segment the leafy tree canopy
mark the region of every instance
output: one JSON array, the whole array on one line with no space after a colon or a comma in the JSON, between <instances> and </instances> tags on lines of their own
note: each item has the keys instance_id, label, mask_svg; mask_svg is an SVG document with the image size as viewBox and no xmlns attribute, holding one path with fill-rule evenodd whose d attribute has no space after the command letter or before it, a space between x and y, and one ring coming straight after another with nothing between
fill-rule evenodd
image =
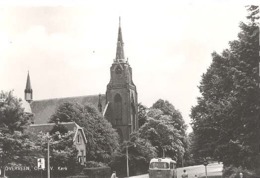
<instances>
[{"instance_id":1,"label":"leafy tree canopy","mask_svg":"<svg viewBox=\"0 0 260 178\"><path fill-rule=\"evenodd\" d=\"M248 22L240 24L241 31L238 35L238 39L230 42L230 47L218 55L215 51L212 55L212 63L205 74L203 74L199 88L202 95L198 99L198 104L192 108L191 116L194 133L193 148L193 153L197 158L201 158L210 156L224 162L225 165L230 165L241 166L253 169L257 163L258 144L260 119L260 92L258 84L259 80L259 30L258 25L255 20L259 18L258 12L259 12L259 6L249 6Z\"/></svg>"},{"instance_id":2,"label":"leafy tree canopy","mask_svg":"<svg viewBox=\"0 0 260 178\"><path fill-rule=\"evenodd\" d=\"M3 170L5 175L5 171L3 168L8 165L26 165L30 166L32 163L34 158L31 156L34 149L36 149L34 142L31 141L28 135L24 132L27 127L30 123L32 115L25 113L20 100L14 96L11 91L9 92L4 92L2 91L0 95L0 159L0 166Z\"/></svg>"},{"instance_id":3,"label":"leafy tree canopy","mask_svg":"<svg viewBox=\"0 0 260 178\"><path fill-rule=\"evenodd\" d=\"M61 133L57 131L49 135L44 133L39 133L34 141L38 147L37 152L38 150L38 155L40 155L47 160L47 145L49 141L50 155L50 166L54 168L52 169L57 171L58 166L59 167L67 167L67 171L70 175L76 172L79 167L79 163L77 155L78 155L78 150L77 150L73 140L74 136L75 133L72 131Z\"/></svg>"},{"instance_id":4,"label":"leafy tree canopy","mask_svg":"<svg viewBox=\"0 0 260 178\"><path fill-rule=\"evenodd\" d=\"M3 92L3 90L0 94L1 101L0 102L0 131L2 132L9 133L13 133L16 131L23 131L30 123L31 115L27 114L24 112L24 108L22 108L22 105L21 100L20 100L14 96L13 97L12 91L8 92Z\"/></svg>"},{"instance_id":5,"label":"leafy tree canopy","mask_svg":"<svg viewBox=\"0 0 260 178\"><path fill-rule=\"evenodd\" d=\"M65 103L61 104L54 114L50 117L50 122L55 122L58 117L61 122L67 122L74 121L80 126L84 128L84 131L88 141L87 152L87 160L101 162L108 162L110 159L112 154L119 146L118 139L118 135L116 131L112 127L110 123L98 112L96 108L90 105L85 105L83 106L79 104L75 103Z\"/></svg>"},{"instance_id":6,"label":"leafy tree canopy","mask_svg":"<svg viewBox=\"0 0 260 178\"><path fill-rule=\"evenodd\" d=\"M140 137L149 141L156 149L159 156L163 156L163 155L174 158L180 164L183 158L183 156L187 148L187 144L186 131L187 126L185 124L181 114L178 110L176 110L172 104L166 101L160 99L155 103L153 105L149 110L147 114L148 118L146 122L139 130Z\"/></svg>"},{"instance_id":7,"label":"leafy tree canopy","mask_svg":"<svg viewBox=\"0 0 260 178\"><path fill-rule=\"evenodd\" d=\"M130 139L129 141L126 141L121 144L119 150L118 150L114 153L111 161L109 165L110 165L113 170L116 170L117 174L122 176L126 176L126 147L128 147L128 151L129 167L130 175L136 175L142 173L142 174L147 173L147 168L149 167L149 163L151 159L157 156L156 151L156 149L148 140L141 138L138 132L135 132L131 134Z\"/></svg>"},{"instance_id":8,"label":"leafy tree canopy","mask_svg":"<svg viewBox=\"0 0 260 178\"><path fill-rule=\"evenodd\" d=\"M147 120L147 107L143 105L140 103L138 105L138 118L139 126L140 128L143 124L144 126L144 124Z\"/></svg>"}]
</instances>

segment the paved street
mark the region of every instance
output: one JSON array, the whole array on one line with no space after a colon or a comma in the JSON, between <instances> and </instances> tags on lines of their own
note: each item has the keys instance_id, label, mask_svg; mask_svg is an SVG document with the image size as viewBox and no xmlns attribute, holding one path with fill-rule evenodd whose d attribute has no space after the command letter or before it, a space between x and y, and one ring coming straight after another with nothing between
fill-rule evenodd
<instances>
[{"instance_id":1,"label":"paved street","mask_svg":"<svg viewBox=\"0 0 260 178\"><path fill-rule=\"evenodd\" d=\"M194 178L196 174L198 177L206 175L205 174L205 166L201 165L196 165L198 166L192 166L188 167L180 168L177 169L177 178L181 178L181 174L183 173L183 169L185 169L187 172L189 176L189 178ZM207 169L208 175L213 175L217 174L222 171L223 165L221 164L215 163L207 165ZM144 175L130 177L133 178L148 178L148 174Z\"/></svg>"}]
</instances>

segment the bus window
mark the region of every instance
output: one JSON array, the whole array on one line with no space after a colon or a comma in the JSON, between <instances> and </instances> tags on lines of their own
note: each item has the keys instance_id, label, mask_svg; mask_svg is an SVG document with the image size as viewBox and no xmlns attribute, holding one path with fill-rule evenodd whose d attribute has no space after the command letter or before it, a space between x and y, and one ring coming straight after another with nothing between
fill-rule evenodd
<instances>
[{"instance_id":1,"label":"bus window","mask_svg":"<svg viewBox=\"0 0 260 178\"><path fill-rule=\"evenodd\" d=\"M168 169L169 168L169 164L165 162L153 162L150 164L150 168L153 169Z\"/></svg>"},{"instance_id":2,"label":"bus window","mask_svg":"<svg viewBox=\"0 0 260 178\"><path fill-rule=\"evenodd\" d=\"M171 162L170 165L170 169L174 169L174 163Z\"/></svg>"}]
</instances>

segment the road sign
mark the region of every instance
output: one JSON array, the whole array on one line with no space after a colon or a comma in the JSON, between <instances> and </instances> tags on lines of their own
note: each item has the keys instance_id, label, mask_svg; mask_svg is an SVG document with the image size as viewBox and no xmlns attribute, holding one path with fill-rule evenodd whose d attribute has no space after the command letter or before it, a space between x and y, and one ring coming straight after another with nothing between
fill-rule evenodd
<instances>
[{"instance_id":1,"label":"road sign","mask_svg":"<svg viewBox=\"0 0 260 178\"><path fill-rule=\"evenodd\" d=\"M38 169L45 169L45 159L43 158L38 158L37 161L37 165Z\"/></svg>"},{"instance_id":2,"label":"road sign","mask_svg":"<svg viewBox=\"0 0 260 178\"><path fill-rule=\"evenodd\" d=\"M206 159L203 163L204 166L207 166L208 165L208 161Z\"/></svg>"}]
</instances>

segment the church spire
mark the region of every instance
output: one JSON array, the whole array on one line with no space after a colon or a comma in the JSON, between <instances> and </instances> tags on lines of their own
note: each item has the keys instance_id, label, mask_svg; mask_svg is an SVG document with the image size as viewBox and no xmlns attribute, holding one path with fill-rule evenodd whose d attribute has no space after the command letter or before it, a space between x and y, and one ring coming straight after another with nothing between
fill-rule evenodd
<instances>
[{"instance_id":1,"label":"church spire","mask_svg":"<svg viewBox=\"0 0 260 178\"><path fill-rule=\"evenodd\" d=\"M33 94L32 96L33 91L31 85L29 71L28 72L26 86L25 91L24 89L25 95L25 99L27 102L31 102L33 98Z\"/></svg>"},{"instance_id":2,"label":"church spire","mask_svg":"<svg viewBox=\"0 0 260 178\"><path fill-rule=\"evenodd\" d=\"M119 24L118 35L117 44L116 57L116 61L119 62L125 62L124 51L123 45L124 47L124 45L122 37L121 23L121 19L119 16Z\"/></svg>"}]
</instances>

